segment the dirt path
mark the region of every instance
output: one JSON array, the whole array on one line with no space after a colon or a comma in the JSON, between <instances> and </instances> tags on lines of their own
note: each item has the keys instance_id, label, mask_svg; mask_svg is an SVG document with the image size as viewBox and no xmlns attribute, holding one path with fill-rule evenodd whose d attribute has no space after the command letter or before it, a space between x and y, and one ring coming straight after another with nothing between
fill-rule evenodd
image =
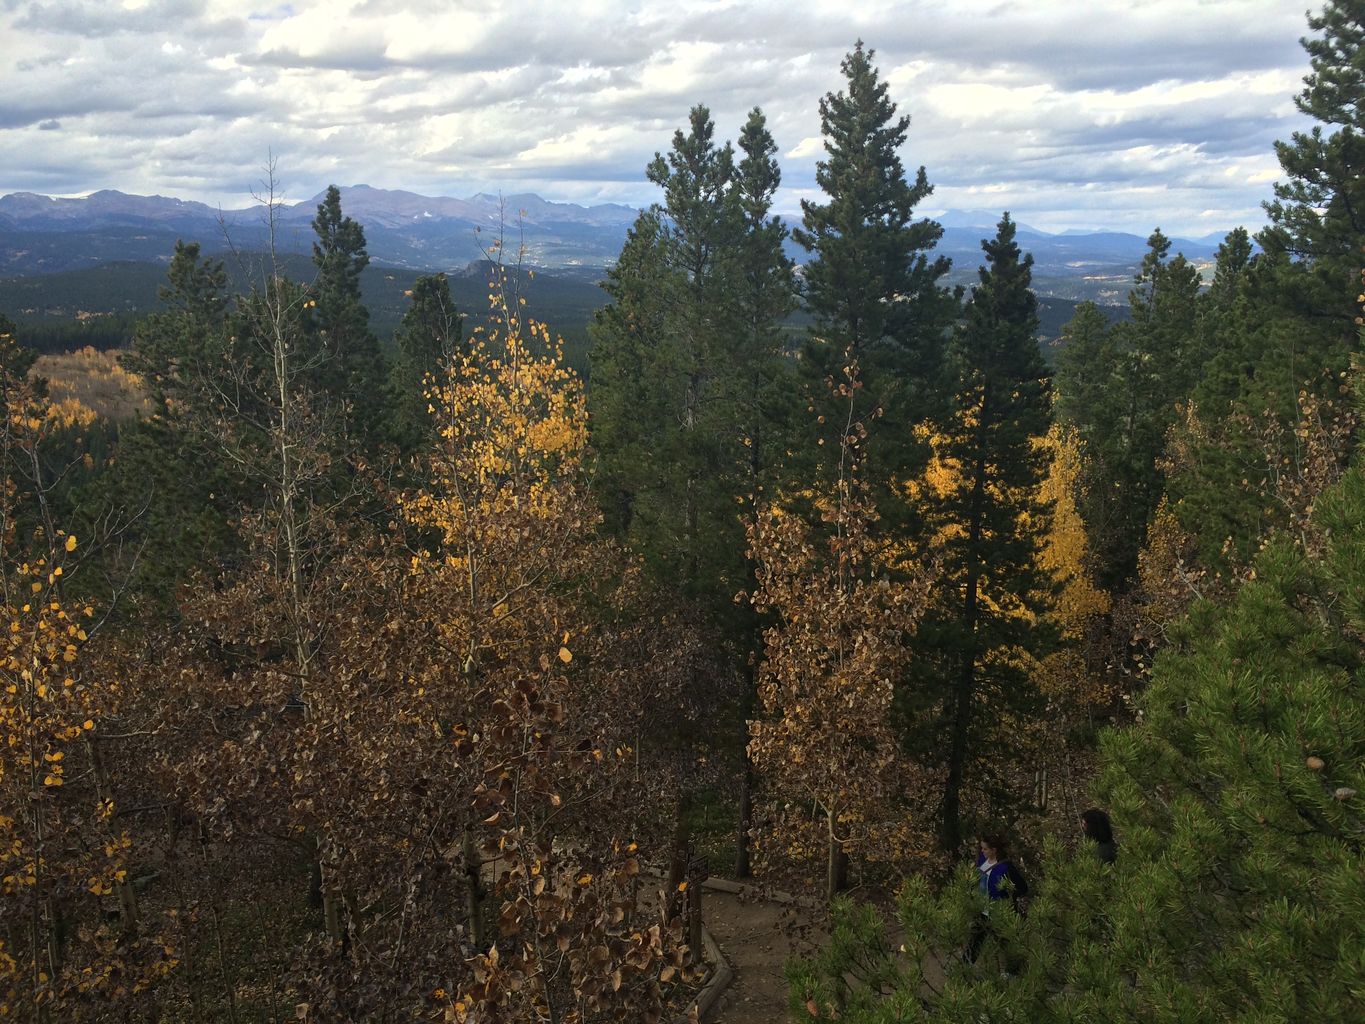
<instances>
[{"instance_id":1,"label":"dirt path","mask_svg":"<svg viewBox=\"0 0 1365 1024\"><path fill-rule=\"evenodd\" d=\"M761 899L714 891L705 893L705 918L707 926L736 974L734 979L708 1016L707 1024L780 1024L788 1020L785 963L794 956L807 954L828 936L822 924L816 927L811 913L803 909Z\"/></svg>"},{"instance_id":2,"label":"dirt path","mask_svg":"<svg viewBox=\"0 0 1365 1024\"><path fill-rule=\"evenodd\" d=\"M707 1024L785 1024L792 1019L789 1015L785 964L792 958L813 955L829 937L824 911L768 899L754 891L744 895L707 889L705 896L705 922L733 971L735 977L705 1019ZM923 965L926 984L925 996L941 991L946 980L945 966L940 955L931 955Z\"/></svg>"}]
</instances>

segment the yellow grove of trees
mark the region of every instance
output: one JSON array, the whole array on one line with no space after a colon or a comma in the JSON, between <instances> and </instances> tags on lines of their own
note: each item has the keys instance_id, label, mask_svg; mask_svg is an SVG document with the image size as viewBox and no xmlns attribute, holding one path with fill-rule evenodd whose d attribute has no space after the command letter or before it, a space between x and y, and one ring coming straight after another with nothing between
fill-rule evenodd
<instances>
[{"instance_id":1,"label":"yellow grove of trees","mask_svg":"<svg viewBox=\"0 0 1365 1024\"><path fill-rule=\"evenodd\" d=\"M6 625L0 659L0 921L0 1014L48 1022L69 1019L63 1008L74 1000L115 999L145 990L177 967L179 953L150 920L136 933L137 903L128 875L129 838L116 817L109 777L98 746L99 723L116 709L124 695L121 680L86 665L83 656L95 609L65 600L64 583L80 560L78 540L51 522L42 498L42 481L29 478L40 436L50 425L44 401L31 380L11 372L8 351L0 354L4 415L2 447L4 475L0 483L0 591ZM111 923L104 911L108 900L117 900L122 924ZM14 340L5 335L0 342L7 350Z\"/></svg>"},{"instance_id":2,"label":"yellow grove of trees","mask_svg":"<svg viewBox=\"0 0 1365 1024\"><path fill-rule=\"evenodd\" d=\"M1045 436L1034 438L1034 444L1045 453L1049 469L1040 489L1040 499L1051 511L1039 561L1046 574L1056 582L1057 590L1050 615L1066 643L1061 651L1046 657L1030 668L1042 690L1057 702L1083 707L1101 704L1113 695L1093 690L1100 680L1084 671L1077 644L1109 609L1109 596L1095 585L1088 569L1087 535L1076 502L1081 466L1079 439L1074 429L1054 423ZM932 455L921 479L907 481L907 493L912 502L925 494L943 496L957 486L959 469L941 454L941 447L928 427L921 425L916 432L929 445ZM928 542L926 551L916 553L920 559L932 558L932 552L961 526L948 523Z\"/></svg>"},{"instance_id":3,"label":"yellow grove of trees","mask_svg":"<svg viewBox=\"0 0 1365 1024\"><path fill-rule=\"evenodd\" d=\"M88 346L74 352L42 355L35 361L33 373L47 381L50 398L50 414L62 425L88 427L99 417L118 422L149 413L150 409L140 378L122 367L116 350L99 351Z\"/></svg>"},{"instance_id":4,"label":"yellow grove of trees","mask_svg":"<svg viewBox=\"0 0 1365 1024\"><path fill-rule=\"evenodd\" d=\"M925 775L903 757L893 722L894 685L910 652L907 643L926 604L929 572L907 578L888 574L877 541L868 531L877 516L861 483L863 424L855 423L842 435L840 469L832 499L818 501L820 529L775 504L760 508L748 534L756 569L755 607L773 621L764 631L764 655L757 678L758 716L749 725L749 752L756 770L783 781L762 812L769 823L757 851L770 842L790 856L825 859L827 890L832 895L845 887L850 852L901 863L927 848L926 819L901 810L923 800ZM851 401L858 385L856 361L850 360L839 393Z\"/></svg>"}]
</instances>

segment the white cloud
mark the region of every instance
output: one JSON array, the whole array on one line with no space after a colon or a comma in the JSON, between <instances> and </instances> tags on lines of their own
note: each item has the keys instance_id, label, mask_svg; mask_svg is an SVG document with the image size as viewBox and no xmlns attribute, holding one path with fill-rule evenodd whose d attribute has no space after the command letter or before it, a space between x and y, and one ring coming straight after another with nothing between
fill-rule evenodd
<instances>
[{"instance_id":1,"label":"white cloud","mask_svg":"<svg viewBox=\"0 0 1365 1024\"><path fill-rule=\"evenodd\" d=\"M648 202L654 198L642 168L699 101L711 105L722 135L733 137L750 106L762 105L784 157L783 209L793 212L813 188L815 163L824 155L817 108L821 94L840 85L839 60L857 37L874 47L895 101L913 118L905 164L926 167L937 189L932 204L1006 207L1039 225L1098 224L1142 230L1159 221L1171 231L1253 219L1277 172L1270 144L1305 123L1290 102L1307 65L1296 39L1306 31L1299 5L1279 0L1178 0L1000 3L996 0L671 0L667 3L431 0L258 0L254 7L234 0L0 0L0 37L14 56L0 72L0 191L69 192L109 187L234 204L244 201L269 151L302 195L334 180L454 194L502 188L582 201Z\"/></svg>"}]
</instances>

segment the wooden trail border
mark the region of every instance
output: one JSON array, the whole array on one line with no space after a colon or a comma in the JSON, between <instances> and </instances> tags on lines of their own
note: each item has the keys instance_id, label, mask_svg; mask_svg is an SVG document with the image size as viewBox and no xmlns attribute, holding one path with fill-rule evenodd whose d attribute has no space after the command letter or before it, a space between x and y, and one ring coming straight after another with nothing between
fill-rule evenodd
<instances>
[{"instance_id":1,"label":"wooden trail border","mask_svg":"<svg viewBox=\"0 0 1365 1024\"><path fill-rule=\"evenodd\" d=\"M704 1022L717 1001L735 978L734 971L708 929L702 924L703 957L711 966L704 985L691 1005L696 1007L698 1020ZM813 902L784 892L766 889L722 878L708 878L700 884L706 890L792 906L804 906ZM675 1024L689 1024L689 1014L685 1013L675 1019Z\"/></svg>"}]
</instances>

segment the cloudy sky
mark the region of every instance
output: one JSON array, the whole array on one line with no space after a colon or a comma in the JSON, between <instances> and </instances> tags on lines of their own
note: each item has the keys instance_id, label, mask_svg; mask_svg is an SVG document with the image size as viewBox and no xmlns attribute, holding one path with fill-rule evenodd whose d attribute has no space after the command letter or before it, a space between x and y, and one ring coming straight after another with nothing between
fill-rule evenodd
<instances>
[{"instance_id":1,"label":"cloudy sky","mask_svg":"<svg viewBox=\"0 0 1365 1024\"><path fill-rule=\"evenodd\" d=\"M814 168L821 154L818 99L840 85L839 59L860 36L873 48L896 102L913 118L905 162L925 166L937 192L923 209L1009 209L1023 222L1049 229L1091 226L1195 235L1261 221L1259 206L1278 174L1271 143L1305 124L1291 104L1308 64L1299 44L1308 0L698 0L558 0L292 0L0 0L0 190L74 195L106 187L244 206L271 152L288 196L304 199L332 181L461 196L479 191L536 192L552 200L652 202L642 167L698 102L709 104L725 137L734 137L749 107L763 106L783 156L785 210L814 192Z\"/></svg>"}]
</instances>

